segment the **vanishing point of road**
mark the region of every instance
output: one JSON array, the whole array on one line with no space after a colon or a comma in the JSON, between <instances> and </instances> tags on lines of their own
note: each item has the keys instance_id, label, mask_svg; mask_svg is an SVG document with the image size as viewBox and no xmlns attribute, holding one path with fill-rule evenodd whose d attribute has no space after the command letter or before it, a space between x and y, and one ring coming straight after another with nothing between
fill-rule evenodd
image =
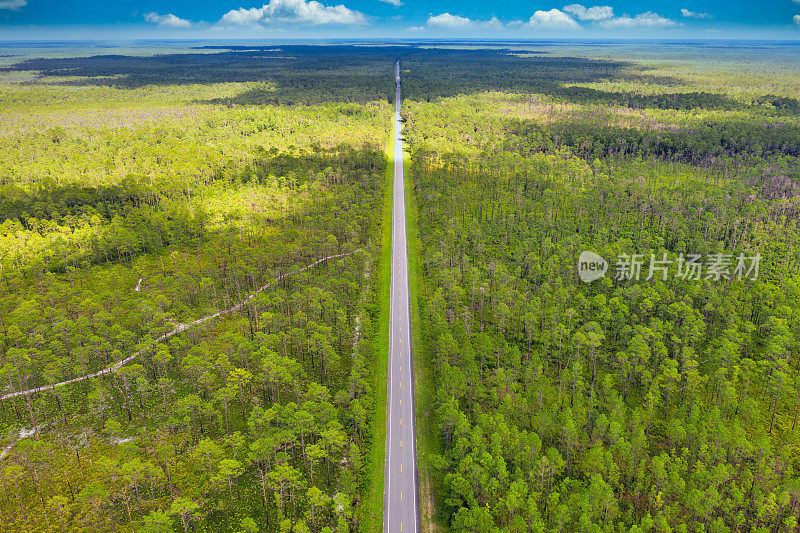
<instances>
[{"instance_id":1,"label":"vanishing point of road","mask_svg":"<svg viewBox=\"0 0 800 533\"><path fill-rule=\"evenodd\" d=\"M401 105L401 90L399 60L396 65L396 86L394 128L394 159L391 286L390 342L389 365L388 369L387 432L385 466L384 515L383 529L385 533L416 533L419 529L419 518L414 403L413 371L411 353L411 339L409 313L409 293L403 163L403 152L400 115Z\"/></svg>"}]
</instances>

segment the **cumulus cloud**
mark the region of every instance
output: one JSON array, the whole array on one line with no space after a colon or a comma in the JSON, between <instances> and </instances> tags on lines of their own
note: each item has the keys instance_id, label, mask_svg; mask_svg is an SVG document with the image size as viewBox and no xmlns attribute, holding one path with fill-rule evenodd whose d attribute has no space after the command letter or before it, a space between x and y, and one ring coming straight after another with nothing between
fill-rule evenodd
<instances>
[{"instance_id":1,"label":"cumulus cloud","mask_svg":"<svg viewBox=\"0 0 800 533\"><path fill-rule=\"evenodd\" d=\"M571 4L564 7L563 11L571 14L581 21L598 21L613 18L613 8L610 6L594 6L588 8L580 4Z\"/></svg>"},{"instance_id":2,"label":"cumulus cloud","mask_svg":"<svg viewBox=\"0 0 800 533\"><path fill-rule=\"evenodd\" d=\"M495 29L500 29L504 26L495 15L490 19L485 21L473 20L469 18L451 14L447 12L441 14L429 17L427 21L427 27L432 28L451 30L468 29L488 30ZM411 31L410 27L407 31Z\"/></svg>"},{"instance_id":3,"label":"cumulus cloud","mask_svg":"<svg viewBox=\"0 0 800 533\"><path fill-rule=\"evenodd\" d=\"M434 16L430 16L427 22L428 26L449 29L462 29L471 27L473 24L472 20L466 17L462 17L457 15L453 15L448 12Z\"/></svg>"},{"instance_id":4,"label":"cumulus cloud","mask_svg":"<svg viewBox=\"0 0 800 533\"><path fill-rule=\"evenodd\" d=\"M800 15L795 15L793 18L794 23L798 25L800 28Z\"/></svg>"},{"instance_id":5,"label":"cumulus cloud","mask_svg":"<svg viewBox=\"0 0 800 533\"><path fill-rule=\"evenodd\" d=\"M343 5L329 6L324 5L314 0L272 0L260 8L239 8L225 13L218 23L222 26L245 26L254 27L287 24L308 25L312 26L321 25L355 25L366 24L367 20L364 14L358 11L352 10Z\"/></svg>"},{"instance_id":6,"label":"cumulus cloud","mask_svg":"<svg viewBox=\"0 0 800 533\"><path fill-rule=\"evenodd\" d=\"M16 11L27 5L27 0L0 0L0 10L11 10Z\"/></svg>"},{"instance_id":7,"label":"cumulus cloud","mask_svg":"<svg viewBox=\"0 0 800 533\"><path fill-rule=\"evenodd\" d=\"M493 28L494 29L501 29L503 26L502 22L495 16L492 16L492 18L486 21L479 22L481 27L489 29Z\"/></svg>"},{"instance_id":8,"label":"cumulus cloud","mask_svg":"<svg viewBox=\"0 0 800 533\"><path fill-rule=\"evenodd\" d=\"M674 21L664 17L654 12L645 12L632 17L625 15L608 20L600 21L599 25L606 29L658 28L664 28L673 27L679 25Z\"/></svg>"},{"instance_id":9,"label":"cumulus cloud","mask_svg":"<svg viewBox=\"0 0 800 533\"><path fill-rule=\"evenodd\" d=\"M427 29L426 28L422 26L412 26L408 28L404 31L414 33L419 32L423 32Z\"/></svg>"},{"instance_id":10,"label":"cumulus cloud","mask_svg":"<svg viewBox=\"0 0 800 533\"><path fill-rule=\"evenodd\" d=\"M548 11L536 10L527 23L523 25L524 28L542 30L570 30L580 29L581 27L569 14L557 9L552 9Z\"/></svg>"},{"instance_id":11,"label":"cumulus cloud","mask_svg":"<svg viewBox=\"0 0 800 533\"><path fill-rule=\"evenodd\" d=\"M403 2L400 0L379 0L382 2L390 4L396 7L398 7L403 5Z\"/></svg>"},{"instance_id":12,"label":"cumulus cloud","mask_svg":"<svg viewBox=\"0 0 800 533\"><path fill-rule=\"evenodd\" d=\"M159 13L155 12L145 13L144 17L145 21L158 24L160 26L171 28L189 28L192 24L189 20L183 19L173 14L160 15Z\"/></svg>"},{"instance_id":13,"label":"cumulus cloud","mask_svg":"<svg viewBox=\"0 0 800 533\"><path fill-rule=\"evenodd\" d=\"M702 12L694 12L682 7L681 12L682 16L686 18L703 19L708 19L712 18L712 15Z\"/></svg>"}]
</instances>

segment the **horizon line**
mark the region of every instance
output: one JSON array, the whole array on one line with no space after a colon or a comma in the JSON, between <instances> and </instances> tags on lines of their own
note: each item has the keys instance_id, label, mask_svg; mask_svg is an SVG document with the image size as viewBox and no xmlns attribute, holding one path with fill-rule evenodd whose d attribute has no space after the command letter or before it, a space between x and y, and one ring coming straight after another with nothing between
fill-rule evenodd
<instances>
[{"instance_id":1,"label":"horizon line","mask_svg":"<svg viewBox=\"0 0 800 533\"><path fill-rule=\"evenodd\" d=\"M359 38L329 37L299 37L287 38L265 37L204 37L182 38L167 37L163 38L151 37L123 37L83 38L44 38L34 39L12 38L0 39L0 43L24 43L103 42L128 41L153 42L172 42L177 43L211 41L263 41L282 42L305 41L346 42L356 43L365 41L376 42L486 42L519 43L561 41L585 41L589 42L606 41L626 42L647 41L744 41L800 43L800 34L796 38L736 37L719 36L709 37L649 37L645 36L629 37L553 37L523 38L455 37L433 36L424 38L416 37L363 37Z\"/></svg>"}]
</instances>

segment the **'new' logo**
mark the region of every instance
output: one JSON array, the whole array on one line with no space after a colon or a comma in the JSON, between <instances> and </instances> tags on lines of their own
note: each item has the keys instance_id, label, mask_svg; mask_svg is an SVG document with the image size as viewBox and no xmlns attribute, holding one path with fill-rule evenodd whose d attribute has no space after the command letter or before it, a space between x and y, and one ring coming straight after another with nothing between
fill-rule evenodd
<instances>
[{"instance_id":1,"label":"'new' logo","mask_svg":"<svg viewBox=\"0 0 800 533\"><path fill-rule=\"evenodd\" d=\"M583 282L590 283L603 277L608 269L608 262L602 257L591 251L583 251L580 255L578 261L578 273L579 277Z\"/></svg>"}]
</instances>

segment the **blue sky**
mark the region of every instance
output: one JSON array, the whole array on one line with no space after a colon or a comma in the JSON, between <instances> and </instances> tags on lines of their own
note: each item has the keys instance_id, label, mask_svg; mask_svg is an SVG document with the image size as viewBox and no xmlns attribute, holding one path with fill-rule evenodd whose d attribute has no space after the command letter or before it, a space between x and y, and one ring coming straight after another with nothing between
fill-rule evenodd
<instances>
[{"instance_id":1,"label":"blue sky","mask_svg":"<svg viewBox=\"0 0 800 533\"><path fill-rule=\"evenodd\" d=\"M596 38L755 38L800 39L800 0L766 0L759 2L740 0L612 0L597 3L547 0L503 0L492 2L480 0L216 0L212 2L190 0L0 0L0 39L95 38L278 38L326 37L359 38L363 37L440 38L478 37L511 39L569 37Z\"/></svg>"}]
</instances>

